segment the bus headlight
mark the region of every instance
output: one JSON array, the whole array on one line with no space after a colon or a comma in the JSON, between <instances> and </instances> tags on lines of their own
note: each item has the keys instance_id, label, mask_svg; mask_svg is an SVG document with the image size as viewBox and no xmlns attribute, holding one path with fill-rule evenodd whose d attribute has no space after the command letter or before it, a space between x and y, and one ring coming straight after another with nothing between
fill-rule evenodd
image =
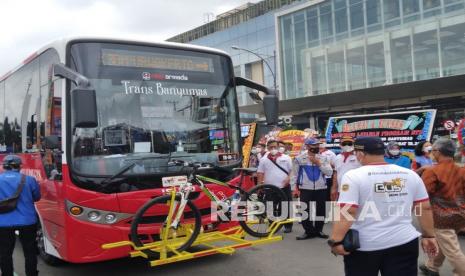
<instances>
[{"instance_id":1,"label":"bus headlight","mask_svg":"<svg viewBox=\"0 0 465 276\"><path fill-rule=\"evenodd\" d=\"M81 206L75 203L66 200L66 209L68 213L75 219L83 221L88 222L105 225L111 225L130 218L134 216L133 214L115 212L115 211L102 210Z\"/></svg>"},{"instance_id":2,"label":"bus headlight","mask_svg":"<svg viewBox=\"0 0 465 276\"><path fill-rule=\"evenodd\" d=\"M100 213L97 211L92 211L88 213L88 216L89 220L90 220L94 222L100 220Z\"/></svg>"},{"instance_id":3,"label":"bus headlight","mask_svg":"<svg viewBox=\"0 0 465 276\"><path fill-rule=\"evenodd\" d=\"M106 215L105 218L105 222L109 224L114 223L116 219L116 215L111 213L110 213Z\"/></svg>"}]
</instances>

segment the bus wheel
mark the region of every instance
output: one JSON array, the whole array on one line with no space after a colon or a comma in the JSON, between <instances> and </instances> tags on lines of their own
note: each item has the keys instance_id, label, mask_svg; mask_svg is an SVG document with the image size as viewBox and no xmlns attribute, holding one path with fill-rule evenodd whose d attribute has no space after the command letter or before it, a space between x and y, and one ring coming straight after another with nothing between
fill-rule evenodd
<instances>
[{"instance_id":1,"label":"bus wheel","mask_svg":"<svg viewBox=\"0 0 465 276\"><path fill-rule=\"evenodd\" d=\"M62 263L64 262L60 259L45 252L45 240L44 233L42 227L42 226L39 222L38 226L37 233L37 242L38 252L42 260L47 264L52 266L56 266Z\"/></svg>"}]
</instances>

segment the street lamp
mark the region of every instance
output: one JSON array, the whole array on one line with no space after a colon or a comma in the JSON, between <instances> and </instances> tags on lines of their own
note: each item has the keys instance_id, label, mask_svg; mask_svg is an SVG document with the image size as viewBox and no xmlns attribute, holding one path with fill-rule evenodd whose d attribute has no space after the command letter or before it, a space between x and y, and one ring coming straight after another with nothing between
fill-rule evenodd
<instances>
[{"instance_id":1,"label":"street lamp","mask_svg":"<svg viewBox=\"0 0 465 276\"><path fill-rule=\"evenodd\" d=\"M265 63L272 75L273 79L273 84L275 92L276 94L277 89L276 76L274 71L266 60L260 55L248 49L239 47L234 45L230 47L235 50L242 50L250 53L256 56ZM276 59L275 61L275 70L276 68ZM274 57L276 57L275 54Z\"/></svg>"}]
</instances>

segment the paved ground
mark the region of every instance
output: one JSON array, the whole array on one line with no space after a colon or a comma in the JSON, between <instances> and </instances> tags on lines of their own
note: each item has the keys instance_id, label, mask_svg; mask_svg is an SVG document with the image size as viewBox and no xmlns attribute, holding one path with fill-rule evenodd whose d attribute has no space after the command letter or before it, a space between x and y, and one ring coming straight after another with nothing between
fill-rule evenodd
<instances>
[{"instance_id":1,"label":"paved ground","mask_svg":"<svg viewBox=\"0 0 465 276\"><path fill-rule=\"evenodd\" d=\"M39 261L39 269L42 275L59 276L88 275L109 275L113 276L124 275L158 275L181 276L228 276L232 275L247 276L251 275L258 276L308 276L312 275L335 276L343 275L342 257L335 257L330 253L325 240L319 239L296 241L295 236L300 235L302 230L300 225L295 225L294 232L286 235L284 241L273 244L238 250L233 256L216 255L189 261L172 264L154 268L150 268L144 260L139 258L133 259L129 258L98 263L88 264L66 264L56 267L51 267ZM17 246L14 257L16 270L19 275L24 275L21 246ZM448 276L452 275L450 264L445 263L440 275ZM465 238L461 238L462 249L465 250ZM327 225L325 230L328 234L330 230Z\"/></svg>"}]
</instances>

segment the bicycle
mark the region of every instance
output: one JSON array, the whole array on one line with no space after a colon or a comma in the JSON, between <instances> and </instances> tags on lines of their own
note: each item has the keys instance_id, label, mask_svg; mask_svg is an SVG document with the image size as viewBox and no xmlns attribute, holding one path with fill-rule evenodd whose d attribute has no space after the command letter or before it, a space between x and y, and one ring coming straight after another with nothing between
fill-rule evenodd
<instances>
[{"instance_id":1,"label":"bicycle","mask_svg":"<svg viewBox=\"0 0 465 276\"><path fill-rule=\"evenodd\" d=\"M191 171L185 179L180 175L181 183L175 188L171 189L169 194L154 198L143 205L137 212L131 224L130 238L134 245L140 248L147 256L155 258L164 250L169 246L179 252L185 251L192 246L201 231L202 225L202 216L199 210L192 200L192 196L196 190L194 186L199 186L201 191L213 202L220 206L227 207L226 213L231 214L231 209L237 204L237 200L228 198L220 199L204 185L204 182L228 187L235 190L235 196L239 192L242 204L236 206L242 210L237 215L242 214L244 218L239 220L239 224L245 232L252 236L260 238L269 236L271 232L277 232L283 225L275 222L273 231L269 226L274 222L268 215L268 206L267 202L272 201L273 215L280 213L281 204L287 199L282 190L275 186L266 184L256 185L248 191L244 191L239 184L237 186L197 174L200 168L209 169L213 168L224 169L209 163L187 162L179 160L169 162L177 166L190 167ZM238 168L234 170L241 171L241 184L244 174L251 169ZM148 245L155 242L162 242L162 247L152 247ZM262 203L265 209L260 210L260 205L256 203ZM260 231L260 225L265 226L265 231ZM258 225L258 229L252 228ZM245 220L246 216L250 220ZM254 220L250 219L253 215Z\"/></svg>"}]
</instances>

